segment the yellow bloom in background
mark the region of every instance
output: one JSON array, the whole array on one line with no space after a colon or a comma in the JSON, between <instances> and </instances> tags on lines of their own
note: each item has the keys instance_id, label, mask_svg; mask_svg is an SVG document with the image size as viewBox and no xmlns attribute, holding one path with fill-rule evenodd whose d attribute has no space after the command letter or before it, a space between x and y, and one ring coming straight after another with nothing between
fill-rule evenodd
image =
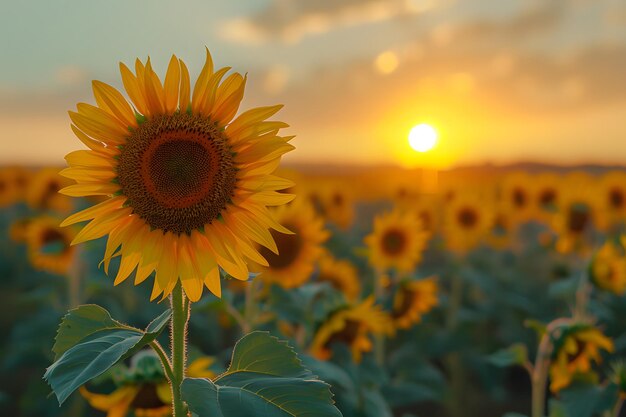
<instances>
[{"instance_id":1,"label":"yellow bloom in background","mask_svg":"<svg viewBox=\"0 0 626 417\"><path fill-rule=\"evenodd\" d=\"M326 210L327 219L334 223L342 229L346 229L353 223L355 214L354 205L354 198L348 189L333 186L329 191L327 195Z\"/></svg>"},{"instance_id":2,"label":"yellow bloom in background","mask_svg":"<svg viewBox=\"0 0 626 417\"><path fill-rule=\"evenodd\" d=\"M434 307L438 305L438 286L436 277L429 277L429 278L401 283L393 299L393 308L392 317L396 328L407 329L413 325L420 322L423 315L431 311Z\"/></svg>"},{"instance_id":3,"label":"yellow bloom in background","mask_svg":"<svg viewBox=\"0 0 626 417\"><path fill-rule=\"evenodd\" d=\"M12 171L8 168L0 168L0 207L4 207L9 206L18 202L19 198L19 193L16 185L13 179Z\"/></svg>"},{"instance_id":4,"label":"yellow bloom in background","mask_svg":"<svg viewBox=\"0 0 626 417\"><path fill-rule=\"evenodd\" d=\"M562 192L563 181L558 175L549 173L544 173L534 177L533 180L534 185L532 199L533 219L549 223L552 218L562 204Z\"/></svg>"},{"instance_id":5,"label":"yellow bloom in background","mask_svg":"<svg viewBox=\"0 0 626 417\"><path fill-rule=\"evenodd\" d=\"M423 229L418 219L413 214L397 210L377 216L374 220L373 232L364 239L369 251L369 261L371 265L382 271L393 268L401 272L411 272L422 259L422 254L426 247L428 235Z\"/></svg>"},{"instance_id":6,"label":"yellow bloom in background","mask_svg":"<svg viewBox=\"0 0 626 417\"><path fill-rule=\"evenodd\" d=\"M586 252L589 248L589 243L587 237L597 223L600 216L597 207L596 193L594 191L594 185L586 176L578 175L570 177L567 181L568 185L563 197L563 202L553 219L552 227L558 236L556 248L560 253L568 253L573 251Z\"/></svg>"},{"instance_id":7,"label":"yellow bloom in background","mask_svg":"<svg viewBox=\"0 0 626 417\"><path fill-rule=\"evenodd\" d=\"M27 218L22 218L17 220L12 223L9 229L9 235L12 240L17 243L25 243L27 239L27 230L33 219L33 218L29 217L25 217Z\"/></svg>"},{"instance_id":8,"label":"yellow bloom in background","mask_svg":"<svg viewBox=\"0 0 626 417\"><path fill-rule=\"evenodd\" d=\"M450 202L446 204L445 210L444 230L447 248L457 252L463 253L477 246L480 242L484 240L493 224L492 202L488 199L473 195L457 193L456 197Z\"/></svg>"},{"instance_id":9,"label":"yellow bloom in background","mask_svg":"<svg viewBox=\"0 0 626 417\"><path fill-rule=\"evenodd\" d=\"M614 171L603 176L600 180L598 195L600 210L605 214L598 219L603 223L598 226L604 230L608 230L614 227L622 226L626 220L626 173L621 171Z\"/></svg>"},{"instance_id":10,"label":"yellow bloom in background","mask_svg":"<svg viewBox=\"0 0 626 417\"><path fill-rule=\"evenodd\" d=\"M593 361L598 364L601 362L600 350L604 350L608 352L614 352L614 346L612 340L603 335L598 329L588 326L584 326L578 329L566 330L560 340L557 340L552 362L549 369L551 381L550 386L550 390L555 393L568 386L576 374L586 374L592 371L591 365Z\"/></svg>"},{"instance_id":11,"label":"yellow bloom in background","mask_svg":"<svg viewBox=\"0 0 626 417\"><path fill-rule=\"evenodd\" d=\"M29 206L36 210L51 210L62 213L66 213L72 210L72 203L69 198L59 193L60 190L71 184L71 181L59 174L60 169L56 168L44 168L34 173L30 181L28 190L26 192L26 200Z\"/></svg>"},{"instance_id":12,"label":"yellow bloom in background","mask_svg":"<svg viewBox=\"0 0 626 417\"><path fill-rule=\"evenodd\" d=\"M491 219L493 223L487 233L486 240L487 243L494 248L503 249L511 246L516 232L516 222L511 218L515 216L506 208L501 205L497 205L497 207L493 208Z\"/></svg>"},{"instance_id":13,"label":"yellow bloom in background","mask_svg":"<svg viewBox=\"0 0 626 417\"><path fill-rule=\"evenodd\" d=\"M132 411L136 417L164 417L171 416L172 410L171 387L163 374L158 377L154 377L147 381L128 383L124 384L109 394L91 393L85 386L80 387L80 393L94 409L107 412L107 417L125 417ZM213 357L201 356L188 365L185 375L192 378L213 378L217 375L209 367L216 361Z\"/></svg>"},{"instance_id":14,"label":"yellow bloom in background","mask_svg":"<svg viewBox=\"0 0 626 417\"><path fill-rule=\"evenodd\" d=\"M293 288L301 285L308 280L312 273L316 262L322 253L322 244L330 235L324 228L323 220L316 216L312 208L298 198L293 204L277 208L274 212L276 220L286 229L290 230L291 234L272 231L271 235L278 249L276 254L265 248L259 248L261 254L267 261L266 265L255 264L254 270L261 273L258 278L267 283L274 283L285 288Z\"/></svg>"},{"instance_id":15,"label":"yellow bloom in background","mask_svg":"<svg viewBox=\"0 0 626 417\"><path fill-rule=\"evenodd\" d=\"M618 295L623 295L626 291L626 258L623 247L619 247L611 242L607 242L598 250L593 259L590 266L590 276L593 283L600 288Z\"/></svg>"},{"instance_id":16,"label":"yellow bloom in background","mask_svg":"<svg viewBox=\"0 0 626 417\"><path fill-rule=\"evenodd\" d=\"M267 265L257 248L257 244L277 251L269 228L285 233L289 232L274 220L267 207L288 203L293 197L277 191L293 186L291 182L273 175L282 155L295 148L287 142L292 138L277 135L287 124L266 120L280 110L281 105L251 109L237 116L247 78L236 72L226 76L229 68L215 69L207 49L206 62L192 90L187 68L183 61L172 55L163 84L149 62L135 61L135 73L120 63L122 79L133 108L115 88L99 81L92 82L97 106L79 103L76 112L70 112L74 134L90 149L72 152L65 157L70 167L62 173L78 183L62 189L63 194L78 197L99 195L108 197L105 201L65 219L63 226L91 220L76 237L74 244L109 235L103 264L107 273L111 258L117 254L122 257L114 285L124 281L135 271L135 284L141 283L155 270L156 274L151 299L169 294L179 280L190 300L199 301L205 285L216 296L221 296L220 267L236 279L247 280L249 261Z\"/></svg>"},{"instance_id":17,"label":"yellow bloom in background","mask_svg":"<svg viewBox=\"0 0 626 417\"><path fill-rule=\"evenodd\" d=\"M60 220L49 217L40 217L31 220L24 231L28 250L28 255L30 263L37 269L62 275L67 273L72 265L74 258L75 248L70 245L76 234L74 228L62 228L59 226Z\"/></svg>"},{"instance_id":18,"label":"yellow bloom in background","mask_svg":"<svg viewBox=\"0 0 626 417\"><path fill-rule=\"evenodd\" d=\"M360 294L361 290L360 282L357 269L348 260L339 260L334 258L329 254L325 254L319 261L319 270L318 281L327 282L335 288L343 293L348 301L356 301Z\"/></svg>"},{"instance_id":19,"label":"yellow bloom in background","mask_svg":"<svg viewBox=\"0 0 626 417\"><path fill-rule=\"evenodd\" d=\"M360 304L345 308L334 313L317 331L310 347L311 354L321 360L328 360L332 354L331 347L333 343L345 343L349 348L356 363L360 362L364 352L371 352L373 345L370 335L375 334L393 334L394 330L393 325L388 313L384 312L380 306L374 304L374 297L369 297Z\"/></svg>"},{"instance_id":20,"label":"yellow bloom in background","mask_svg":"<svg viewBox=\"0 0 626 417\"><path fill-rule=\"evenodd\" d=\"M511 219L516 225L529 219L532 213L532 190L533 178L528 174L524 172L516 172L507 175L503 180L499 188L500 194L500 201L508 212Z\"/></svg>"}]
</instances>

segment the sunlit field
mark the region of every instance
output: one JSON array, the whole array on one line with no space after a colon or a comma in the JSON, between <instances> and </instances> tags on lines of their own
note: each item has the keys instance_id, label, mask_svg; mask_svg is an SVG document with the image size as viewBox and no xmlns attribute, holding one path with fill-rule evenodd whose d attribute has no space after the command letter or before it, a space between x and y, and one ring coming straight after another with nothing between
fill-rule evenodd
<instances>
[{"instance_id":1,"label":"sunlit field","mask_svg":"<svg viewBox=\"0 0 626 417\"><path fill-rule=\"evenodd\" d=\"M174 3L139 0L122 4L70 2L14 2L3 6L1 25L0 131L0 416L30 417L626 417L626 20L626 5L620 0L489 1L371 0L262 0Z\"/></svg>"}]
</instances>

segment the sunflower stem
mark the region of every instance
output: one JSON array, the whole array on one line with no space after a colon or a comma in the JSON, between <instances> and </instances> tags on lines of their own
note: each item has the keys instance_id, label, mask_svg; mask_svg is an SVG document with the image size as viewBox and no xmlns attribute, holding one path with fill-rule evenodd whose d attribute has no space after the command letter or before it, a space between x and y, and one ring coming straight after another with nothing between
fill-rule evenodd
<instances>
[{"instance_id":1,"label":"sunflower stem","mask_svg":"<svg viewBox=\"0 0 626 417\"><path fill-rule=\"evenodd\" d=\"M172 368L172 365L163 348L158 341L154 341L149 344L157 354L160 360L166 375L171 384L174 379L174 376Z\"/></svg>"},{"instance_id":2,"label":"sunflower stem","mask_svg":"<svg viewBox=\"0 0 626 417\"><path fill-rule=\"evenodd\" d=\"M532 376L532 394L531 417L542 417L544 416L546 389L547 385L548 371L550 360L550 356L552 352L552 345L550 339L549 332L546 332L542 337L538 350Z\"/></svg>"},{"instance_id":3,"label":"sunflower stem","mask_svg":"<svg viewBox=\"0 0 626 417\"><path fill-rule=\"evenodd\" d=\"M180 281L178 281L172 292L170 299L172 311L171 328L172 363L173 371L171 384L173 404L173 417L183 417L187 416L187 409L181 397L181 385L183 381L185 372L186 349L187 326L190 313L188 300L185 299Z\"/></svg>"}]
</instances>

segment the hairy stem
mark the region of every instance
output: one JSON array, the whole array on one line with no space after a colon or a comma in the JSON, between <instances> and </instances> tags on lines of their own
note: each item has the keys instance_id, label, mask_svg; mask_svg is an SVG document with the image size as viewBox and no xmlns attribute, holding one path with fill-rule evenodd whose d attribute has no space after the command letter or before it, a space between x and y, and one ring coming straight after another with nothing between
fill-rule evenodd
<instances>
[{"instance_id":1,"label":"hairy stem","mask_svg":"<svg viewBox=\"0 0 626 417\"><path fill-rule=\"evenodd\" d=\"M187 325L189 317L189 303L183 293L180 280L173 290L170 298L172 311L171 327L172 365L172 378L171 382L172 388L173 410L173 417L186 417L187 413L186 406L181 398L181 385L183 381L185 372L186 350Z\"/></svg>"}]
</instances>

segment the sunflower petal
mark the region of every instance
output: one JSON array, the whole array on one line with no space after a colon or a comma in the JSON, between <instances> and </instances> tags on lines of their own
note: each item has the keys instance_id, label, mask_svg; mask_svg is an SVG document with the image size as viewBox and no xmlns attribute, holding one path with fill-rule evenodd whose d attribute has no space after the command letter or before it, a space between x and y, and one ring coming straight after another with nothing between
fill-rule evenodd
<instances>
[{"instance_id":1,"label":"sunflower petal","mask_svg":"<svg viewBox=\"0 0 626 417\"><path fill-rule=\"evenodd\" d=\"M124 125L135 128L137 127L137 121L131 107L118 90L111 86L100 81L94 80L92 83L92 87L95 99L99 107L113 115Z\"/></svg>"},{"instance_id":2,"label":"sunflower petal","mask_svg":"<svg viewBox=\"0 0 626 417\"><path fill-rule=\"evenodd\" d=\"M181 71L179 61L174 54L172 55L168 67L164 83L165 108L166 114L173 114L176 110L178 106L180 82L181 78Z\"/></svg>"}]
</instances>

